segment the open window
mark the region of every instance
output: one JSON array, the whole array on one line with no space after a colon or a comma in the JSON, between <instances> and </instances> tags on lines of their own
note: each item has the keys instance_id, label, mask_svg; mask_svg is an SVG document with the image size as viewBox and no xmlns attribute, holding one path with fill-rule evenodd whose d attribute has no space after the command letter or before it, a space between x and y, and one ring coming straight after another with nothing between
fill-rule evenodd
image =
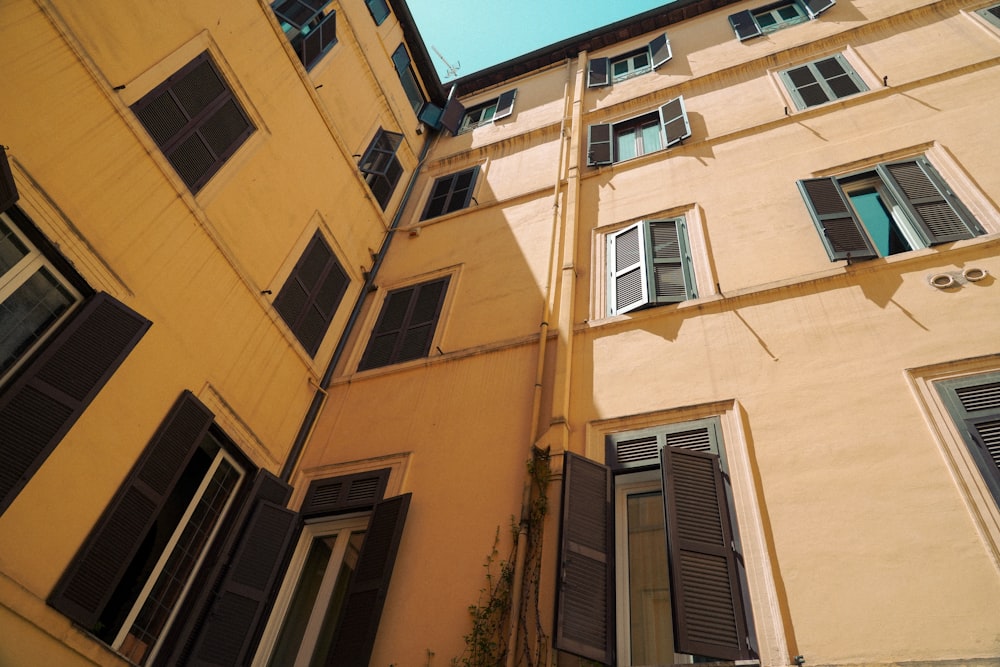
<instances>
[{"instance_id":1,"label":"open window","mask_svg":"<svg viewBox=\"0 0 1000 667\"><path fill-rule=\"evenodd\" d=\"M835 4L835 0L782 0L753 9L741 11L729 16L729 21L738 39L742 41L763 35L816 18Z\"/></svg>"},{"instance_id":2,"label":"open window","mask_svg":"<svg viewBox=\"0 0 1000 667\"><path fill-rule=\"evenodd\" d=\"M403 138L402 134L386 131L380 128L368 147L359 164L359 168L362 173L373 195L384 212L400 179L403 169L396 154Z\"/></svg>"},{"instance_id":3,"label":"open window","mask_svg":"<svg viewBox=\"0 0 1000 667\"><path fill-rule=\"evenodd\" d=\"M588 149L587 160L588 166L597 166L620 162L668 148L691 136L691 130L687 115L683 97L679 96L666 103L656 111L615 123L610 123L590 125L588 129Z\"/></svg>"},{"instance_id":4,"label":"open window","mask_svg":"<svg viewBox=\"0 0 1000 667\"><path fill-rule=\"evenodd\" d=\"M510 116L513 112L517 89L513 89L502 93L499 97L476 105L466 109L456 133L460 134Z\"/></svg>"},{"instance_id":5,"label":"open window","mask_svg":"<svg viewBox=\"0 0 1000 667\"><path fill-rule=\"evenodd\" d=\"M619 56L612 57L594 58L589 61L587 83L590 88L601 87L657 69L672 58L672 52L668 36L664 33L651 40L649 44L642 48Z\"/></svg>"},{"instance_id":6,"label":"open window","mask_svg":"<svg viewBox=\"0 0 1000 667\"><path fill-rule=\"evenodd\" d=\"M644 220L607 235L607 268L606 275L608 315L617 315L648 306L674 303L698 297L685 218L681 217L663 220Z\"/></svg>"},{"instance_id":7,"label":"open window","mask_svg":"<svg viewBox=\"0 0 1000 667\"><path fill-rule=\"evenodd\" d=\"M284 32L300 60L307 70L317 63L321 57L337 43L336 28L336 13L332 8L331 0L278 0L272 4L272 8L279 21Z\"/></svg>"}]
</instances>

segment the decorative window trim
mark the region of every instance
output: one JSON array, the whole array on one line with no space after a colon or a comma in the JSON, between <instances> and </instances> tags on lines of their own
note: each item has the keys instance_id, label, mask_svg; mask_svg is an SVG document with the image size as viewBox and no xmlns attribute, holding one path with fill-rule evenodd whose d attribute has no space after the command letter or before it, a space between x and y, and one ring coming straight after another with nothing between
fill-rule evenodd
<instances>
[{"instance_id":1,"label":"decorative window trim","mask_svg":"<svg viewBox=\"0 0 1000 667\"><path fill-rule=\"evenodd\" d=\"M1000 3L993 3L971 11L995 29L1000 29Z\"/></svg>"},{"instance_id":2,"label":"decorative window trim","mask_svg":"<svg viewBox=\"0 0 1000 667\"><path fill-rule=\"evenodd\" d=\"M835 5L836 0L781 0L752 9L743 10L727 17L738 41L744 41L810 20L816 19L820 15ZM805 14L806 20L779 21L774 24L766 25L761 25L758 19L759 15L770 10L778 10L782 5L795 5L797 9Z\"/></svg>"},{"instance_id":3,"label":"decorative window trim","mask_svg":"<svg viewBox=\"0 0 1000 667\"><path fill-rule=\"evenodd\" d=\"M588 61L587 82L587 88L596 88L608 86L615 83L656 70L672 58L672 51L667 33L662 33L643 47L611 57L604 57L592 58ZM628 72L616 77L613 72L615 63L619 63L634 58L645 53L648 59L647 65L639 70L634 70L630 67Z\"/></svg>"}]
</instances>

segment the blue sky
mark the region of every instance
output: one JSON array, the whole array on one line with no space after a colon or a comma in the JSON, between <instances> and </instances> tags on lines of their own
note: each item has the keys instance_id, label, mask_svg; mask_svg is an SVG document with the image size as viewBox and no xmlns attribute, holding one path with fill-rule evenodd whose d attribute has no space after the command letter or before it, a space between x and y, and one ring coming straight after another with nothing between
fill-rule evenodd
<instances>
[{"instance_id":1,"label":"blue sky","mask_svg":"<svg viewBox=\"0 0 1000 667\"><path fill-rule=\"evenodd\" d=\"M448 80L447 69L432 47L436 48L447 61L458 68L458 77L466 75L559 41L667 4L673 0L505 0L406 0L442 80Z\"/></svg>"}]
</instances>

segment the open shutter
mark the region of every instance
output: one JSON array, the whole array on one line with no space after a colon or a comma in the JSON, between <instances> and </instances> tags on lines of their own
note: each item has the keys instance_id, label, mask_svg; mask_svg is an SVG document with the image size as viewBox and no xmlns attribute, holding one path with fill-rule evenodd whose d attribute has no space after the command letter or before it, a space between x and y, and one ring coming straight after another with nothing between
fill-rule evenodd
<instances>
[{"instance_id":1,"label":"open shutter","mask_svg":"<svg viewBox=\"0 0 1000 667\"><path fill-rule=\"evenodd\" d=\"M588 65L588 75L587 84L589 88L606 86L610 84L610 63L609 58L594 58L589 60Z\"/></svg>"},{"instance_id":2,"label":"open shutter","mask_svg":"<svg viewBox=\"0 0 1000 667\"><path fill-rule=\"evenodd\" d=\"M587 162L588 166L597 166L612 163L612 126L608 124L589 125L588 136L588 147Z\"/></svg>"},{"instance_id":3,"label":"open shutter","mask_svg":"<svg viewBox=\"0 0 1000 667\"><path fill-rule=\"evenodd\" d=\"M650 257L649 269L650 283L653 287L650 301L660 304L676 303L696 296L691 268L691 259L687 241L686 227L682 218L677 220L649 221L648 226Z\"/></svg>"},{"instance_id":4,"label":"open shutter","mask_svg":"<svg viewBox=\"0 0 1000 667\"><path fill-rule=\"evenodd\" d=\"M441 118L444 110L433 103L427 102L423 106L418 115L418 119L429 126L439 130L441 126Z\"/></svg>"},{"instance_id":5,"label":"open shutter","mask_svg":"<svg viewBox=\"0 0 1000 667\"><path fill-rule=\"evenodd\" d=\"M612 523L613 512L610 468L567 452L564 458L559 573L557 592L556 624L554 641L556 648L607 665L614 663L614 549Z\"/></svg>"},{"instance_id":6,"label":"open shutter","mask_svg":"<svg viewBox=\"0 0 1000 667\"><path fill-rule=\"evenodd\" d=\"M672 52L669 40L665 32L652 40L649 44L652 68L655 70L672 58Z\"/></svg>"},{"instance_id":7,"label":"open shutter","mask_svg":"<svg viewBox=\"0 0 1000 667\"><path fill-rule=\"evenodd\" d=\"M393 53L391 57L398 74L408 69L410 63L410 59L406 50L405 45L401 43Z\"/></svg>"},{"instance_id":8,"label":"open shutter","mask_svg":"<svg viewBox=\"0 0 1000 667\"><path fill-rule=\"evenodd\" d=\"M52 593L49 604L87 629L93 628L156 517L212 422L213 414L190 392L184 391L154 436L125 482L88 537Z\"/></svg>"},{"instance_id":9,"label":"open shutter","mask_svg":"<svg viewBox=\"0 0 1000 667\"><path fill-rule=\"evenodd\" d=\"M659 108L659 112L665 135L665 147L682 141L692 135L682 95L678 96Z\"/></svg>"},{"instance_id":10,"label":"open shutter","mask_svg":"<svg viewBox=\"0 0 1000 667\"><path fill-rule=\"evenodd\" d=\"M500 95L498 99L497 106L493 119L495 121L512 115L517 89L513 89L505 92Z\"/></svg>"},{"instance_id":11,"label":"open shutter","mask_svg":"<svg viewBox=\"0 0 1000 667\"><path fill-rule=\"evenodd\" d=\"M900 204L907 210L926 243L930 245L970 238L983 231L931 166L923 157L913 160L880 164L877 168L878 173L892 190Z\"/></svg>"},{"instance_id":12,"label":"open shutter","mask_svg":"<svg viewBox=\"0 0 1000 667\"><path fill-rule=\"evenodd\" d=\"M466 111L465 107L459 102L457 98L453 97L447 101L440 119L440 125L449 131L452 135L456 135Z\"/></svg>"},{"instance_id":13,"label":"open shutter","mask_svg":"<svg viewBox=\"0 0 1000 667\"><path fill-rule=\"evenodd\" d=\"M806 8L811 18L815 18L835 5L836 0L799 0Z\"/></svg>"},{"instance_id":14,"label":"open shutter","mask_svg":"<svg viewBox=\"0 0 1000 667\"><path fill-rule=\"evenodd\" d=\"M360 551L358 563L349 586L339 625L326 663L331 667L364 667L368 665L375 641L380 617L385 601L411 498L411 493L384 500L376 505Z\"/></svg>"},{"instance_id":15,"label":"open shutter","mask_svg":"<svg viewBox=\"0 0 1000 667\"><path fill-rule=\"evenodd\" d=\"M725 660L748 659L750 654L731 524L718 455L666 446L661 451L661 458L671 586L673 595L675 643L678 652Z\"/></svg>"},{"instance_id":16,"label":"open shutter","mask_svg":"<svg viewBox=\"0 0 1000 667\"><path fill-rule=\"evenodd\" d=\"M0 212L6 211L13 206L19 197L12 173L4 147L0 145Z\"/></svg>"},{"instance_id":17,"label":"open shutter","mask_svg":"<svg viewBox=\"0 0 1000 667\"><path fill-rule=\"evenodd\" d=\"M831 261L865 259L878 256L840 186L834 178L817 178L797 181L797 185L817 228Z\"/></svg>"},{"instance_id":18,"label":"open shutter","mask_svg":"<svg viewBox=\"0 0 1000 667\"><path fill-rule=\"evenodd\" d=\"M338 513L371 509L383 497L388 480L390 468L314 480L309 485L300 512L303 518L318 516L326 516Z\"/></svg>"},{"instance_id":19,"label":"open shutter","mask_svg":"<svg viewBox=\"0 0 1000 667\"><path fill-rule=\"evenodd\" d=\"M5 510L136 345L151 325L149 321L105 293L98 293L85 302L62 330L51 338L37 357L28 364L14 382L0 394L0 461L0 514Z\"/></svg>"},{"instance_id":20,"label":"open shutter","mask_svg":"<svg viewBox=\"0 0 1000 667\"><path fill-rule=\"evenodd\" d=\"M762 35L761 29L754 18L751 10L745 10L728 16L728 19L738 39L742 41Z\"/></svg>"},{"instance_id":21,"label":"open shutter","mask_svg":"<svg viewBox=\"0 0 1000 667\"><path fill-rule=\"evenodd\" d=\"M650 292L647 277L650 273L648 262L647 240L644 223L640 222L607 235L607 259L608 315L622 314L637 309L650 303Z\"/></svg>"}]
</instances>

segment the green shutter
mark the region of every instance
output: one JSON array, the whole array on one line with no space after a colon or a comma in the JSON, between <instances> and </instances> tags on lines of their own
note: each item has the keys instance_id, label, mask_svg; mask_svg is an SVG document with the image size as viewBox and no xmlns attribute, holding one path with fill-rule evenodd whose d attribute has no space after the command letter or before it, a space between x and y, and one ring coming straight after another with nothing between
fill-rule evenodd
<instances>
[{"instance_id":1,"label":"green shutter","mask_svg":"<svg viewBox=\"0 0 1000 667\"><path fill-rule=\"evenodd\" d=\"M831 261L867 259L878 256L844 192L834 178L817 178L797 181L797 185L820 236Z\"/></svg>"},{"instance_id":2,"label":"green shutter","mask_svg":"<svg viewBox=\"0 0 1000 667\"><path fill-rule=\"evenodd\" d=\"M923 240L930 245L971 238L983 230L965 208L925 158L921 157L917 159L879 164L877 168L878 174L892 191L896 199L908 212Z\"/></svg>"},{"instance_id":3,"label":"green shutter","mask_svg":"<svg viewBox=\"0 0 1000 667\"><path fill-rule=\"evenodd\" d=\"M976 464L996 502L1000 507L1000 373L995 372L950 380L939 383L937 387Z\"/></svg>"},{"instance_id":4,"label":"green shutter","mask_svg":"<svg viewBox=\"0 0 1000 667\"><path fill-rule=\"evenodd\" d=\"M665 220L648 221L649 257L648 272L651 288L651 302L659 304L677 303L697 296L694 280L692 263L684 218Z\"/></svg>"}]
</instances>

